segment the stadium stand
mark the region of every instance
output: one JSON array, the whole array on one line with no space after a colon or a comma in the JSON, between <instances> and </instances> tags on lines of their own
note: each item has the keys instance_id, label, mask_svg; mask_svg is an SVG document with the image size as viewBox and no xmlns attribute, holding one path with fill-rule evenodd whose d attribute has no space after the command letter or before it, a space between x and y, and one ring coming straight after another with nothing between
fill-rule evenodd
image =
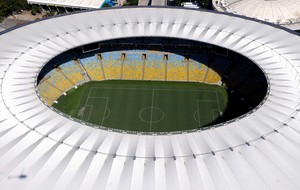
<instances>
[{"instance_id":1,"label":"stadium stand","mask_svg":"<svg viewBox=\"0 0 300 190\"><path fill-rule=\"evenodd\" d=\"M142 57L143 55L143 51L138 51L136 52L125 52L125 59L123 60L122 73L122 79L133 80L142 80L143 66L144 61Z\"/></svg>"},{"instance_id":2,"label":"stadium stand","mask_svg":"<svg viewBox=\"0 0 300 190\"><path fill-rule=\"evenodd\" d=\"M79 52L71 53L69 52L65 54L59 59L53 62L52 71L50 67L39 84L38 87L38 91L47 104L52 104L63 93L75 86L91 80L96 81L111 79L142 80L157 80L180 81L203 82L216 84L220 82L221 78L219 74L212 69L207 67L205 63L208 61L207 56L199 55L184 56L184 52L181 50L175 53L165 52L161 51L145 50L138 50L108 51L96 54L94 53L88 54L84 57L77 53ZM215 67L219 67L216 63L212 63ZM74 58L74 54L76 54L78 58Z\"/></svg>"},{"instance_id":3,"label":"stadium stand","mask_svg":"<svg viewBox=\"0 0 300 190\"><path fill-rule=\"evenodd\" d=\"M165 78L165 63L163 59L163 54L152 53L148 53L146 57L145 65L144 78L146 80L164 80Z\"/></svg>"},{"instance_id":4,"label":"stadium stand","mask_svg":"<svg viewBox=\"0 0 300 190\"><path fill-rule=\"evenodd\" d=\"M59 68L55 68L55 69L51 71L47 74L49 77L49 79L47 81L54 85L57 88L64 92L68 90L74 86L70 81L66 79L66 78L62 73L61 69Z\"/></svg>"},{"instance_id":5,"label":"stadium stand","mask_svg":"<svg viewBox=\"0 0 300 190\"><path fill-rule=\"evenodd\" d=\"M206 78L204 82L209 83L218 83L221 79L220 75L216 72L210 68L209 68L207 72L207 74Z\"/></svg>"},{"instance_id":6,"label":"stadium stand","mask_svg":"<svg viewBox=\"0 0 300 190\"><path fill-rule=\"evenodd\" d=\"M43 100L49 105L51 105L53 102L55 100L63 93L60 91L48 82L47 79L46 79L41 82L40 83L37 87L39 93Z\"/></svg>"},{"instance_id":7,"label":"stadium stand","mask_svg":"<svg viewBox=\"0 0 300 190\"><path fill-rule=\"evenodd\" d=\"M204 64L200 64L197 62L193 60L190 60L189 63L189 81L194 82L204 82L205 75L207 72L207 68Z\"/></svg>"},{"instance_id":8,"label":"stadium stand","mask_svg":"<svg viewBox=\"0 0 300 190\"><path fill-rule=\"evenodd\" d=\"M169 54L169 56L167 68L167 80L176 81L187 81L187 62L185 61L183 56L174 54Z\"/></svg>"},{"instance_id":9,"label":"stadium stand","mask_svg":"<svg viewBox=\"0 0 300 190\"><path fill-rule=\"evenodd\" d=\"M91 80L100 81L100 80L104 80L106 78L103 76L103 72L102 72L100 60L98 60L96 56L92 56L92 57L81 58L80 61L82 65L86 71L89 76Z\"/></svg>"},{"instance_id":10,"label":"stadium stand","mask_svg":"<svg viewBox=\"0 0 300 190\"><path fill-rule=\"evenodd\" d=\"M77 64L73 61L69 61L61 65L60 66L60 67L62 71L66 76L67 78L71 80L73 84L77 85L85 82L84 76L83 74L83 70L81 69L79 64Z\"/></svg>"},{"instance_id":11,"label":"stadium stand","mask_svg":"<svg viewBox=\"0 0 300 190\"><path fill-rule=\"evenodd\" d=\"M121 77L121 71L122 61L124 61L125 57L121 52L107 52L101 54L102 58L102 62L106 79L120 79Z\"/></svg>"}]
</instances>

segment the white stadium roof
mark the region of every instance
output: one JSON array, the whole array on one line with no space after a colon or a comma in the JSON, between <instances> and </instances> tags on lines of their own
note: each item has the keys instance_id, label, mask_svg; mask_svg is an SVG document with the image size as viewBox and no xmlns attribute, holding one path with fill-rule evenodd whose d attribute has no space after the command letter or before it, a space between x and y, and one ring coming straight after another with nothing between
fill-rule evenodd
<instances>
[{"instance_id":1,"label":"white stadium roof","mask_svg":"<svg viewBox=\"0 0 300 190\"><path fill-rule=\"evenodd\" d=\"M105 1L106 0L28 0L26 1L30 4L36 4L52 6L70 7L77 8L93 9L97 9L101 7Z\"/></svg>"},{"instance_id":2,"label":"white stadium roof","mask_svg":"<svg viewBox=\"0 0 300 190\"><path fill-rule=\"evenodd\" d=\"M187 9L147 7L97 10L57 17L40 21L2 33L0 39L0 189L84 189L116 189L149 190L156 189L209 190L216 189L225 190L229 189L262 190L268 189L277 190L300 190L300 122L299 105L300 38L291 32L263 23L226 14ZM267 75L269 86L269 91L263 103L250 113L218 127L186 133L178 133L159 135L119 133L114 131L93 128L71 120L53 111L41 101L36 92L36 78L41 68L53 57L75 47L92 42L118 38L139 36L162 36L196 40L218 45L240 53L255 62Z\"/></svg>"},{"instance_id":3,"label":"white stadium roof","mask_svg":"<svg viewBox=\"0 0 300 190\"><path fill-rule=\"evenodd\" d=\"M269 22L286 26L291 28L300 29L300 1L296 0L213 0L213 4L216 9L220 11L224 11L245 16L262 20Z\"/></svg>"}]
</instances>

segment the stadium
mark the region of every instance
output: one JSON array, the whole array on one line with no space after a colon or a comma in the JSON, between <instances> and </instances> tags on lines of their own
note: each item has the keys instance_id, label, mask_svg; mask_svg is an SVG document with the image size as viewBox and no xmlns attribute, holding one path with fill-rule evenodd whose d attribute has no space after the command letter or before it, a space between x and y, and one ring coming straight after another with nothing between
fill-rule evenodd
<instances>
[{"instance_id":1,"label":"stadium","mask_svg":"<svg viewBox=\"0 0 300 190\"><path fill-rule=\"evenodd\" d=\"M102 41L101 44L96 43L70 50L56 57L44 66L38 78L37 90L42 100L68 115L91 124L96 124L98 128L102 126L117 129L145 132L161 132L180 131L192 129L198 129L211 124L229 120L239 116L256 107L265 96L267 88L267 83L264 75L254 63L239 55L207 44L171 38L139 37ZM226 90L231 92L227 98ZM243 62L242 66L238 65L239 61ZM182 102L180 106L178 101Z\"/></svg>"},{"instance_id":2,"label":"stadium","mask_svg":"<svg viewBox=\"0 0 300 190\"><path fill-rule=\"evenodd\" d=\"M177 8L149 7L133 7L88 11L41 20L0 33L0 78L1 82L0 127L0 185L1 189L295 189L299 189L299 109L299 36L294 32L278 26L232 14ZM75 104L76 108L68 106Z\"/></svg>"},{"instance_id":3,"label":"stadium","mask_svg":"<svg viewBox=\"0 0 300 190\"><path fill-rule=\"evenodd\" d=\"M228 12L253 18L281 25L288 28L295 30L300 30L300 14L299 1L287 0L279 0L281 1L273 0L222 0L218 1L214 0L216 1L212 1L214 9L220 11L224 12Z\"/></svg>"}]
</instances>

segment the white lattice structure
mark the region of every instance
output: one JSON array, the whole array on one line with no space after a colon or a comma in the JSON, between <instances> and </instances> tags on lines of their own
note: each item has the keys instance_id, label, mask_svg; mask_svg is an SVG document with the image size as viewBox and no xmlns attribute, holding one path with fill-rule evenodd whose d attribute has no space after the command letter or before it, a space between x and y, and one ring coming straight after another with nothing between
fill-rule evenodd
<instances>
[{"instance_id":1,"label":"white lattice structure","mask_svg":"<svg viewBox=\"0 0 300 190\"><path fill-rule=\"evenodd\" d=\"M300 1L296 0L213 0L213 5L218 11L222 11L229 12L240 15L258 19L276 24L284 25L284 26L293 28L300 29Z\"/></svg>"},{"instance_id":2,"label":"white lattice structure","mask_svg":"<svg viewBox=\"0 0 300 190\"><path fill-rule=\"evenodd\" d=\"M105 1L106 0L27 0L28 3L31 4L45 5L49 6L66 7L76 8L89 9L97 9L101 7Z\"/></svg>"},{"instance_id":3,"label":"white lattice structure","mask_svg":"<svg viewBox=\"0 0 300 190\"><path fill-rule=\"evenodd\" d=\"M217 189L280 190L284 189L293 190L300 190L300 135L299 94L300 38L291 32L265 24L225 14L186 9L142 7L144 8L129 8L100 10L58 17L37 22L0 34L0 189L85 189L130 189L134 190L149 189L192 190L204 189L208 190ZM44 104L36 93L36 78L43 65L57 55L69 49L93 42L133 36L162 36L189 39L215 44L236 51L254 61L264 72L268 78L269 90L265 100L253 111L233 121L201 131L180 132L171 134L131 134L90 127L62 116Z\"/></svg>"}]
</instances>

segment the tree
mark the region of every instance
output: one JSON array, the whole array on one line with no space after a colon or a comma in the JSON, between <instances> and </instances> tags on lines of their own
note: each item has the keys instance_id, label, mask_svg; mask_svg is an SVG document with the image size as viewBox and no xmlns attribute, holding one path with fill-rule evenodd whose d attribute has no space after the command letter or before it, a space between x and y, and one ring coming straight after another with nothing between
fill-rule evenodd
<instances>
[{"instance_id":1,"label":"tree","mask_svg":"<svg viewBox=\"0 0 300 190\"><path fill-rule=\"evenodd\" d=\"M37 6L33 6L31 10L31 14L34 15L38 14L36 13L41 13L42 12L41 8Z\"/></svg>"},{"instance_id":2,"label":"tree","mask_svg":"<svg viewBox=\"0 0 300 190\"><path fill-rule=\"evenodd\" d=\"M111 7L111 5L107 3L105 3L102 5L102 9L103 8Z\"/></svg>"},{"instance_id":3,"label":"tree","mask_svg":"<svg viewBox=\"0 0 300 190\"><path fill-rule=\"evenodd\" d=\"M28 5L26 0L7 0L3 1L0 1L0 20L1 20L6 17L13 14L15 12L21 12L23 10L28 10L30 9L29 5Z\"/></svg>"},{"instance_id":4,"label":"tree","mask_svg":"<svg viewBox=\"0 0 300 190\"><path fill-rule=\"evenodd\" d=\"M210 0L199 0L198 3L199 1L199 6L204 9L212 9L212 4Z\"/></svg>"}]
</instances>

